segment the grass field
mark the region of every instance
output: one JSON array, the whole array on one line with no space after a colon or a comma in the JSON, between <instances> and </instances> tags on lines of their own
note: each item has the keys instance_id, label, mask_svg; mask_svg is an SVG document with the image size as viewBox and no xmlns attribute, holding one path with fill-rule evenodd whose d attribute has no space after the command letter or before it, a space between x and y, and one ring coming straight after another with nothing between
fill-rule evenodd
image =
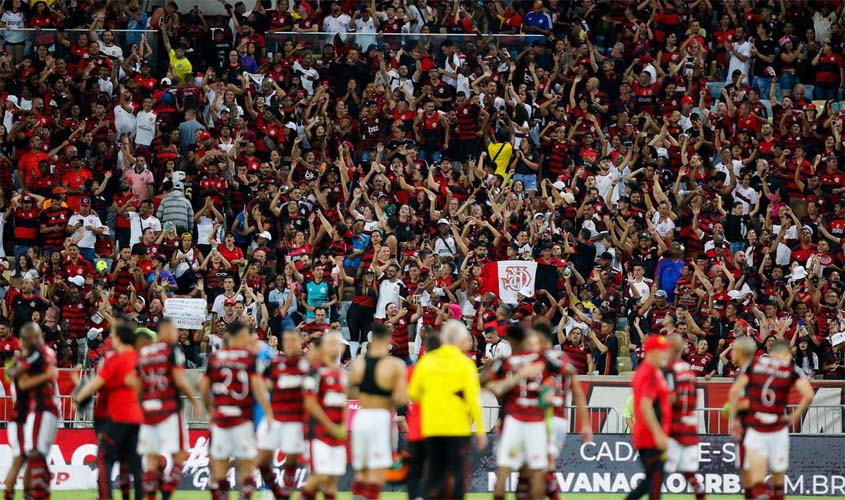
<instances>
[{"instance_id":1,"label":"grass field","mask_svg":"<svg viewBox=\"0 0 845 500\"><path fill-rule=\"evenodd\" d=\"M95 491L63 491L53 492L51 496L52 500L91 500L95 498ZM562 499L589 500L608 500L623 499L624 495L572 493L562 495ZM174 500L209 500L209 493L202 491L179 491L174 496ZM406 500L406 494L399 492L386 492L381 495L381 500ZM662 500L688 500L694 497L690 494L685 495L675 494L664 494ZM742 495L709 495L708 498L723 500L742 500ZM467 500L489 500L492 496L488 493L474 493L467 496ZM824 497L794 496L789 496L789 500L826 498ZM338 500L351 500L351 494L347 492L338 494ZM253 496L256 500L263 500L262 491ZM114 498L119 500L120 494L116 491ZM236 498L233 493L231 499ZM509 499L514 498L509 495Z\"/></svg>"}]
</instances>

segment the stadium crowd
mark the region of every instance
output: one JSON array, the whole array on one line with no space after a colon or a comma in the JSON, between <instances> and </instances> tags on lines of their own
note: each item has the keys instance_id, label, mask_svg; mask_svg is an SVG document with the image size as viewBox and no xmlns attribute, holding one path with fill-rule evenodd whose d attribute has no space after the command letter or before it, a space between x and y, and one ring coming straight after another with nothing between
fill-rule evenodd
<instances>
[{"instance_id":1,"label":"stadium crowd","mask_svg":"<svg viewBox=\"0 0 845 500\"><path fill-rule=\"evenodd\" d=\"M104 352L110 324L123 319L154 328L169 297L206 299L207 329L178 331L187 366L200 367L221 342L227 325L240 319L276 349L284 330L299 327L309 339L331 331L348 331L347 357L354 357L376 321L392 327L391 354L411 363L428 335L450 319L464 320L475 339L468 353L479 367L511 352L504 333L509 325L544 320L557 326L557 340L581 373L612 375L638 365L647 333L680 334L689 341L684 356L700 377L735 375L730 348L737 337L751 336L763 353L779 338L792 342L797 365L809 376L845 380L845 252L845 173L843 169L843 1L565 1L299 0L226 5L227 18L182 11L173 3L144 12L138 0L75 2L10 0L3 4L0 86L4 111L0 137L0 222L8 268L4 278L0 354L6 360L19 350L18 330L29 320L39 324L62 367L96 364ZM506 260L532 260L555 269L554 285L518 294L518 304L499 301L483 265Z\"/></svg>"}]
</instances>

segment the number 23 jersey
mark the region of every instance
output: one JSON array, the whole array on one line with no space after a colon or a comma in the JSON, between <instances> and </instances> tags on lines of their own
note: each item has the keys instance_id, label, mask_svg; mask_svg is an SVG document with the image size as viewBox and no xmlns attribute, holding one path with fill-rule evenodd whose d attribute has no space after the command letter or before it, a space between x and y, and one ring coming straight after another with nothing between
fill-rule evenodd
<instances>
[{"instance_id":1,"label":"number 23 jersey","mask_svg":"<svg viewBox=\"0 0 845 500\"><path fill-rule=\"evenodd\" d=\"M255 356L247 350L238 348L224 348L212 354L208 362L205 375L209 382L214 407L212 417L212 423L218 427L223 428L233 427L246 422L251 422L253 418L253 396L250 385L251 377L257 373Z\"/></svg>"}]
</instances>

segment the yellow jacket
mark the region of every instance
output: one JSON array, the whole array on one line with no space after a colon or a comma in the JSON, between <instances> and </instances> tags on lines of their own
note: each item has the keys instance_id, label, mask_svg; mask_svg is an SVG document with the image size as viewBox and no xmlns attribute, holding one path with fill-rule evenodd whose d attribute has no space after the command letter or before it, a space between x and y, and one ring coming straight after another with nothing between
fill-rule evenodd
<instances>
[{"instance_id":1,"label":"yellow jacket","mask_svg":"<svg viewBox=\"0 0 845 500\"><path fill-rule=\"evenodd\" d=\"M410 399L420 404L421 430L423 437L468 436L472 434L471 424L476 423L476 434L484 433L481 416L480 385L476 366L461 350L451 344L443 346L422 356L413 371L408 390Z\"/></svg>"}]
</instances>

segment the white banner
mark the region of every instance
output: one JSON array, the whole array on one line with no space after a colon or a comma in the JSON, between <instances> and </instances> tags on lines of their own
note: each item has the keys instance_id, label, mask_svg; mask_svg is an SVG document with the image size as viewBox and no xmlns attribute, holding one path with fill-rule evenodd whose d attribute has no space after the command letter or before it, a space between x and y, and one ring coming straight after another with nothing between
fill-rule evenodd
<instances>
[{"instance_id":1,"label":"white banner","mask_svg":"<svg viewBox=\"0 0 845 500\"><path fill-rule=\"evenodd\" d=\"M178 328L193 330L198 330L203 328L203 322L205 321L207 304L204 299L182 298L170 298L165 300L164 316L174 322Z\"/></svg>"}]
</instances>

